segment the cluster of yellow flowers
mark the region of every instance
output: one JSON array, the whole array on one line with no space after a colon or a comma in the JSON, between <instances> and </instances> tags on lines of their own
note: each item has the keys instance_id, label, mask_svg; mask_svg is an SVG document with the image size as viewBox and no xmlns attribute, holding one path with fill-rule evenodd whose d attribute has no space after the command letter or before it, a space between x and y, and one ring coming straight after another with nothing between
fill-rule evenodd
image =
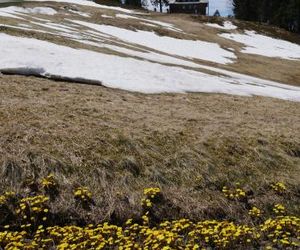
<instances>
[{"instance_id":1,"label":"cluster of yellow flowers","mask_svg":"<svg viewBox=\"0 0 300 250\"><path fill-rule=\"evenodd\" d=\"M2 195L0 195L0 205L4 205L7 201L15 196L15 193L13 192L6 192Z\"/></svg>"},{"instance_id":2,"label":"cluster of yellow flowers","mask_svg":"<svg viewBox=\"0 0 300 250\"><path fill-rule=\"evenodd\" d=\"M260 231L267 237L267 241L275 247L280 248L294 247L295 249L300 247L300 218L293 216L279 216L274 219L269 219L264 222L260 227Z\"/></svg>"},{"instance_id":3,"label":"cluster of yellow flowers","mask_svg":"<svg viewBox=\"0 0 300 250\"><path fill-rule=\"evenodd\" d=\"M276 192L280 194L284 193L287 189L284 183L280 182L276 182L278 183L271 184L271 188Z\"/></svg>"},{"instance_id":4,"label":"cluster of yellow flowers","mask_svg":"<svg viewBox=\"0 0 300 250\"><path fill-rule=\"evenodd\" d=\"M223 194L228 198L231 199L242 199L246 197L246 192L242 189L239 187L235 188L231 188L231 189L226 186L225 185L222 189ZM238 182L237 185L239 186Z\"/></svg>"},{"instance_id":5,"label":"cluster of yellow flowers","mask_svg":"<svg viewBox=\"0 0 300 250\"><path fill-rule=\"evenodd\" d=\"M122 227L106 223L95 226L89 225L85 227L71 226L58 227L58 226L44 228L40 225L38 229L32 237L25 231L15 232L5 231L0 233L0 248L11 249L48 249L52 248L63 249L165 249L209 249L213 248L224 249L230 249L237 246L250 249L258 246L279 248L288 247L300 247L299 241L300 223L300 218L294 217L282 216L274 219L269 219L262 224L256 227L252 227L245 225L239 225L226 221L209 220L195 223L186 219L171 221L166 221L155 227L151 227L131 222Z\"/></svg>"},{"instance_id":6,"label":"cluster of yellow flowers","mask_svg":"<svg viewBox=\"0 0 300 250\"><path fill-rule=\"evenodd\" d=\"M80 187L75 190L74 191L74 195L75 199L76 199L80 200L84 202L88 202L91 201L92 197L92 194L87 187Z\"/></svg>"},{"instance_id":7,"label":"cluster of yellow flowers","mask_svg":"<svg viewBox=\"0 0 300 250\"><path fill-rule=\"evenodd\" d=\"M5 195L1 195L0 198L0 205L2 205L6 203L6 199Z\"/></svg>"},{"instance_id":8,"label":"cluster of yellow flowers","mask_svg":"<svg viewBox=\"0 0 300 250\"><path fill-rule=\"evenodd\" d=\"M16 213L23 222L21 226L21 228L31 227L32 226L32 222L36 223L38 219L42 219L42 221L46 221L49 210L47 202L49 201L49 197L42 195L37 195L39 196L26 197L22 199L21 200L19 206L16 210ZM25 222L29 222L26 225Z\"/></svg>"},{"instance_id":9,"label":"cluster of yellow flowers","mask_svg":"<svg viewBox=\"0 0 300 250\"><path fill-rule=\"evenodd\" d=\"M273 210L275 213L276 214L285 214L286 213L286 209L285 209L284 205L280 204L276 204L273 209Z\"/></svg>"},{"instance_id":10,"label":"cluster of yellow flowers","mask_svg":"<svg viewBox=\"0 0 300 250\"><path fill-rule=\"evenodd\" d=\"M161 192L160 188L145 188L143 193L145 197L142 199L141 203L144 208L148 208L152 207L153 200L160 194L161 194Z\"/></svg>"},{"instance_id":11,"label":"cluster of yellow flowers","mask_svg":"<svg viewBox=\"0 0 300 250\"><path fill-rule=\"evenodd\" d=\"M118 249L122 250L129 249L161 250L182 249L192 250L201 249L231 249L235 248L244 249L279 249L286 248L295 249L300 248L300 218L295 216L284 216L285 208L280 204L275 205L273 209L277 216L258 223L257 221L249 225L237 224L229 221L207 220L195 222L188 219L168 220L152 225L148 222L151 218L152 203L162 196L161 190L157 188L145 188L143 197L144 215L136 221L129 219L122 226L105 223L97 225L77 226L73 225L59 226L46 226L45 220L49 211L49 198L43 195L21 198L17 204L15 212L20 220L21 224L7 225L0 228L0 249L16 250L21 249L92 249ZM74 190L74 198L84 201L92 199L92 193L86 188L82 187ZM253 217L260 217L262 212L258 207L252 207L248 213ZM240 196L233 195L235 199L240 197L241 188L234 189ZM14 194L4 193L5 201Z\"/></svg>"},{"instance_id":12,"label":"cluster of yellow flowers","mask_svg":"<svg viewBox=\"0 0 300 250\"><path fill-rule=\"evenodd\" d=\"M53 174L51 174L41 180L41 185L46 191L50 191L56 189L58 186L58 184L56 180L55 179Z\"/></svg>"},{"instance_id":13,"label":"cluster of yellow flowers","mask_svg":"<svg viewBox=\"0 0 300 250\"><path fill-rule=\"evenodd\" d=\"M25 249L35 249L32 247L31 241L29 245L25 243L27 239L28 239L28 235L26 231L15 231L17 232L3 231L5 232L0 232L0 247L1 249L14 250L24 249L25 244L29 247Z\"/></svg>"},{"instance_id":14,"label":"cluster of yellow flowers","mask_svg":"<svg viewBox=\"0 0 300 250\"><path fill-rule=\"evenodd\" d=\"M253 217L261 217L262 213L262 212L259 208L255 207L252 207L249 211L249 213L248 214Z\"/></svg>"}]
</instances>

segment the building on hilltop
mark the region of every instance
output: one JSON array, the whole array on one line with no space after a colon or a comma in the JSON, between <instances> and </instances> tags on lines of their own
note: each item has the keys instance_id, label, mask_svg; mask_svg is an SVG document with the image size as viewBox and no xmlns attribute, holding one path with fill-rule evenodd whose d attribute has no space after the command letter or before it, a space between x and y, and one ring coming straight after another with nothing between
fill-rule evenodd
<instances>
[{"instance_id":1,"label":"building on hilltop","mask_svg":"<svg viewBox=\"0 0 300 250\"><path fill-rule=\"evenodd\" d=\"M170 0L169 3L169 9L170 13L190 13L202 15L206 15L208 11L207 11L209 3L209 0Z\"/></svg>"}]
</instances>

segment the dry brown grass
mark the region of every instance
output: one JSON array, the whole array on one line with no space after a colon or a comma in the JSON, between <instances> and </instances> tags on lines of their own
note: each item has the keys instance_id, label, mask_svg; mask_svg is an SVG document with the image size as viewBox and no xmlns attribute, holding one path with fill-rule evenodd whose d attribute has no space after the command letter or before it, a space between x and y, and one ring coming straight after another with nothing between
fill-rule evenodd
<instances>
[{"instance_id":1,"label":"dry brown grass","mask_svg":"<svg viewBox=\"0 0 300 250\"><path fill-rule=\"evenodd\" d=\"M148 95L95 86L53 81L31 77L0 76L0 190L16 190L22 194L34 192L28 183L35 183L52 172L59 181L61 193L51 209L57 216L69 220L73 215L73 220L90 222L108 220L118 223L128 218L138 218L141 214L140 198L143 188L157 186L161 188L165 198L164 202L156 211L156 218L189 218L193 219L214 218L248 222L247 211L252 205L269 208L265 215L269 214L273 205L285 201L289 214L300 214L300 103L261 97L244 97L216 94L170 94ZM264 78L296 85L300 85L300 70L298 62L237 53L238 63L224 66L206 62L202 63ZM219 37L217 29L207 27L202 23L208 21L219 22L223 19L209 20L205 17L196 17L188 15L164 15L157 13L151 15L151 19L171 22L189 34L156 29L157 34L186 39L199 39L216 42L225 48L241 49L241 45ZM110 50L88 46L56 36L2 27L1 32L40 39L76 48L86 48L104 53L117 53ZM89 21L133 29L153 30L130 19L104 19L101 14L114 15L115 11L77 6L80 11L87 10L93 15ZM90 212L77 207L73 198L73 189L79 186L88 186L94 194L95 205ZM223 186L239 182L247 192L247 202L228 202L221 191ZM292 35L266 26L263 32L299 43ZM270 190L270 183L280 181L287 185L289 191L284 195L279 195ZM55 18L64 23L65 11L63 7L70 6L64 3L44 3L60 12ZM17 25L18 20L3 19L2 23ZM251 24L234 21L242 30ZM30 7L38 3L24 3ZM259 29L256 23L251 29Z\"/></svg>"},{"instance_id":2,"label":"dry brown grass","mask_svg":"<svg viewBox=\"0 0 300 250\"><path fill-rule=\"evenodd\" d=\"M83 219L88 221L101 220L123 221L130 217L137 217L141 211L140 201L142 189L146 187L160 186L167 202L157 210L157 217L188 218L196 219L207 218L226 218L238 221L247 221L247 207L253 204L260 207L269 207L284 200L290 214L299 214L300 146L300 103L260 97L243 97L215 94L172 94L148 95L104 88L105 87L56 82L32 77L0 76L0 168L1 190L15 190L25 193L30 191L24 183L29 180L36 182L49 173L54 173L63 191L51 209L59 214L73 214L78 220ZM94 194L96 204L91 211L80 210L75 206L71 189L78 186L88 186ZM248 192L248 203L229 202L221 192L222 186L239 181ZM275 194L269 187L270 183L280 181L286 183L289 191L285 196Z\"/></svg>"}]
</instances>

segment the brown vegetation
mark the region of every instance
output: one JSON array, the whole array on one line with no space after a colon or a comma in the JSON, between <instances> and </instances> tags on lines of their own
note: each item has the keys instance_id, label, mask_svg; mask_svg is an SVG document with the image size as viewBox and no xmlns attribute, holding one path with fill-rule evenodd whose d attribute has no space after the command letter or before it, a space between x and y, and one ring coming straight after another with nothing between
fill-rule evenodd
<instances>
[{"instance_id":1,"label":"brown vegetation","mask_svg":"<svg viewBox=\"0 0 300 250\"><path fill-rule=\"evenodd\" d=\"M238 222L251 220L247 213L249 205L267 208L265 215L272 213L272 207L276 204L284 203L289 214L299 215L300 145L300 103L260 97L243 97L215 94L171 94L147 95L93 86L51 81L32 77L0 76L0 189L4 191L14 191L25 194L40 193L36 189L37 183L51 172L58 181L61 191L55 203L51 203L51 210L58 214L69 214L86 221L124 221L128 218L138 218L142 211L140 202L142 189L146 187L160 187L164 194L165 201L156 212L157 218L181 218L200 219L211 218L228 219ZM95 203L90 210L79 209L72 198L74 189L81 186L87 186L93 194ZM247 202L229 202L222 192L222 187L233 185L237 182L247 194ZM288 191L283 195L269 187L276 182L284 182Z\"/></svg>"}]
</instances>

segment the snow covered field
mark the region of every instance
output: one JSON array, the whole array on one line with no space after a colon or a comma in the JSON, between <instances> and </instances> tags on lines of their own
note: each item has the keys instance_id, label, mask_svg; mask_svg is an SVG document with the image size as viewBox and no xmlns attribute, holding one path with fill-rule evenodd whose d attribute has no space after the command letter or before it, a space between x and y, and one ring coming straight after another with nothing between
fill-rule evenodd
<instances>
[{"instance_id":1,"label":"snow covered field","mask_svg":"<svg viewBox=\"0 0 300 250\"><path fill-rule=\"evenodd\" d=\"M0 8L0 25L4 27L44 34L65 39L71 45L60 45L52 42L0 33L0 71L24 74L33 74L51 78L70 79L78 81L98 83L108 87L148 93L177 92L175 93L192 92L222 93L248 96L255 95L279 98L287 100L300 101L300 88L269 81L223 69L217 66L234 64L239 58L234 49L226 48L215 42L204 41L197 39L193 40L158 34L155 30L164 30L178 34L185 33L181 29L170 23L151 19L148 15L117 7L98 5L92 2L80 0L64 0L64 2L102 9L109 10L109 14L103 13L99 15L108 21L132 20L147 29L125 28L93 21L89 12L84 12L75 8L62 10L65 18L61 19L62 11L48 6L40 6L27 8L21 7L12 7ZM203 24L211 27L232 32L218 35L226 40L230 40L246 45L240 52L293 60L300 60L300 46L284 41L264 36L248 31L243 34L236 31L237 27L228 21L223 23L223 26L216 24ZM11 21L1 25L1 18ZM75 48L73 43L80 44L82 48Z\"/></svg>"}]
</instances>

